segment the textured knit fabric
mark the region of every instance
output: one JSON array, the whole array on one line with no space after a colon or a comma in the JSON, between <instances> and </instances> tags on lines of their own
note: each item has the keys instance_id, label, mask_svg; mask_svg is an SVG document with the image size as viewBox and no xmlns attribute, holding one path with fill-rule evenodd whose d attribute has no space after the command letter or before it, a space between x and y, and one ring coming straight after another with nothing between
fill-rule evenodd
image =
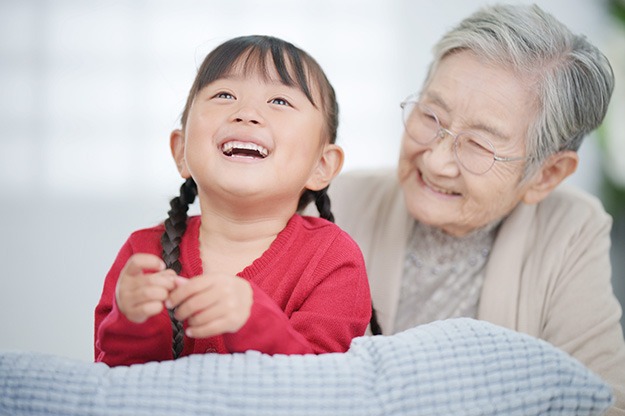
<instances>
[{"instance_id":1,"label":"textured knit fabric","mask_svg":"<svg viewBox=\"0 0 625 416\"><path fill-rule=\"evenodd\" d=\"M398 308L393 331L398 332L421 324L443 319L462 317L476 318L477 314L478 304L485 273L484 268L493 243L499 221L460 238L449 235L438 228L429 226L415 221L408 243L405 255Z\"/></svg>"},{"instance_id":2,"label":"textured knit fabric","mask_svg":"<svg viewBox=\"0 0 625 416\"><path fill-rule=\"evenodd\" d=\"M561 185L537 205L519 204L500 226L487 263L478 309L478 318L543 339L572 355L610 383L616 391L617 406L609 411L609 415L625 415L625 343L620 323L621 307L612 290L609 252L611 220L595 197L569 186ZM371 287L373 303L385 334L393 334L406 248L411 224L414 220L407 211L394 170L343 173L334 179L330 191L336 222L356 240L364 255Z\"/></svg>"},{"instance_id":3,"label":"textured knit fabric","mask_svg":"<svg viewBox=\"0 0 625 416\"><path fill-rule=\"evenodd\" d=\"M204 339L185 338L182 356L197 353L217 352L224 353L254 350L270 354L293 354L339 352L346 351L353 338L364 334L371 312L370 294L362 255L353 240L335 225L323 219L294 215L263 255L238 274L250 282L253 289L253 304L250 318L238 332ZM134 232L122 248L106 278L102 295L95 312L95 359L111 365L122 365L172 359L172 332L170 320L166 310L142 324L133 324L117 308L115 301L115 287L121 270L132 253L149 253L160 255L162 226ZM180 275L186 277L198 276L202 274L199 246L200 217L192 217L180 244L182 269Z\"/></svg>"},{"instance_id":4,"label":"textured knit fabric","mask_svg":"<svg viewBox=\"0 0 625 416\"><path fill-rule=\"evenodd\" d=\"M37 415L87 416L96 415L139 416L178 415L182 416L239 415L271 416L324 415L342 416L497 415L515 416L550 415L600 415L611 403L610 387L575 360L543 341L487 323L464 318L425 325L393 336L360 337L354 340L348 352L317 355L263 355L257 352L228 355L210 354L195 355L172 361L111 368L101 363L90 363L42 354L22 352L0 354L0 414L15 416Z\"/></svg>"}]
</instances>

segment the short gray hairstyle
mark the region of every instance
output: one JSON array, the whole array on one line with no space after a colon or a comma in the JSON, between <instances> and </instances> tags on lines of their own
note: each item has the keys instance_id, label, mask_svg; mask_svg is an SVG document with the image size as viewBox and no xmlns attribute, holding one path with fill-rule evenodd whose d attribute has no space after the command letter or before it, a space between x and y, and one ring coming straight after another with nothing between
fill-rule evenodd
<instances>
[{"instance_id":1,"label":"short gray hairstyle","mask_svg":"<svg viewBox=\"0 0 625 416\"><path fill-rule=\"evenodd\" d=\"M530 160L526 167L526 176L551 155L563 150L578 150L585 136L599 126L606 113L614 85L614 75L608 59L582 35L573 34L565 25L535 5L495 5L480 9L444 35L433 48L434 58L424 85L426 86L443 58L456 51L469 50L487 61L511 70L534 81L536 86L535 97L538 107L537 118L532 121L526 134L526 149Z\"/></svg>"}]
</instances>

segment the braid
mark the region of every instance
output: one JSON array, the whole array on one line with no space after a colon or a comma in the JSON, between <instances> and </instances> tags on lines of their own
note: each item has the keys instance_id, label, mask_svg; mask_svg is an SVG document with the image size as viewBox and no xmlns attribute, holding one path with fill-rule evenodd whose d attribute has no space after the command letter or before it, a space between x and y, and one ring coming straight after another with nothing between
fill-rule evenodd
<instances>
[{"instance_id":1,"label":"braid","mask_svg":"<svg viewBox=\"0 0 625 416\"><path fill-rule=\"evenodd\" d=\"M192 178L188 178L180 188L180 196L173 198L170 202L170 209L168 213L168 219L164 221L165 230L161 237L162 253L162 257L166 264L166 267L180 273L182 266L179 260L180 252L179 244L187 227L188 211L189 205L193 203L197 194L197 186ZM174 359L178 358L182 352L184 339L183 324L174 317L174 310L169 308L168 312L172 323L173 337L173 341L172 346Z\"/></svg>"},{"instance_id":2,"label":"braid","mask_svg":"<svg viewBox=\"0 0 625 416\"><path fill-rule=\"evenodd\" d=\"M328 187L327 187L319 191L309 191L314 193L313 199L314 197L315 204L320 214L320 217L332 222L334 222L334 216L331 211L331 204L330 199L327 193ZM377 317L377 313L372 304L372 313L370 321L370 325L371 329L373 335L382 335L382 329L378 321ZM303 194L302 199L305 198ZM300 205L302 202L300 200Z\"/></svg>"},{"instance_id":3,"label":"braid","mask_svg":"<svg viewBox=\"0 0 625 416\"><path fill-rule=\"evenodd\" d=\"M382 335L382 329L378 321L377 317L377 313L375 309L372 304L372 314L370 320L370 325L371 331L373 335Z\"/></svg>"},{"instance_id":4,"label":"braid","mask_svg":"<svg viewBox=\"0 0 625 416\"><path fill-rule=\"evenodd\" d=\"M330 199L327 193L328 187L327 187L319 191L313 191L307 190L300 199L299 206L304 208L313 199L321 217L329 221L334 222L334 216L331 211L331 204ZM370 320L370 327L373 335L382 335L382 329L377 318L377 313L372 304L372 314Z\"/></svg>"},{"instance_id":5,"label":"braid","mask_svg":"<svg viewBox=\"0 0 625 416\"><path fill-rule=\"evenodd\" d=\"M331 207L330 201L329 197L327 193L328 187L321 190L315 191L306 189L301 196L298 202L297 212L301 213L309 204L310 202L314 201L320 215L319 216L331 222L334 222L334 217L330 209Z\"/></svg>"},{"instance_id":6,"label":"braid","mask_svg":"<svg viewBox=\"0 0 625 416\"><path fill-rule=\"evenodd\" d=\"M328 187L327 187L319 191L316 191L314 198L315 204L319 212L321 218L323 218L331 222L334 222L334 216L331 211L331 204L330 199L327 193Z\"/></svg>"}]
</instances>

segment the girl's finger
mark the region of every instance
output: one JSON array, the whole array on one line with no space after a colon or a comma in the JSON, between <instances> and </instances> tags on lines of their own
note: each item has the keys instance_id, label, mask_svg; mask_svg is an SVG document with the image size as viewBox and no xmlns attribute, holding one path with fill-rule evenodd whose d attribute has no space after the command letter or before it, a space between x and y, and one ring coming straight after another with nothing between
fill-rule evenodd
<instances>
[{"instance_id":1,"label":"girl's finger","mask_svg":"<svg viewBox=\"0 0 625 416\"><path fill-rule=\"evenodd\" d=\"M189 279L184 279L187 281L183 282L181 277L175 278L176 286L170 293L170 296L168 300L168 308L177 307L191 297L198 293L208 289L212 286L212 282L208 279L204 277L197 277Z\"/></svg>"},{"instance_id":2,"label":"girl's finger","mask_svg":"<svg viewBox=\"0 0 625 416\"><path fill-rule=\"evenodd\" d=\"M131 256L126 263L122 272L125 272L131 275L139 275L147 271L160 271L165 270L165 264L163 260L159 257L155 255L146 253L136 253Z\"/></svg>"},{"instance_id":3,"label":"girl's finger","mask_svg":"<svg viewBox=\"0 0 625 416\"><path fill-rule=\"evenodd\" d=\"M163 307L163 303L156 301L150 301L152 302L147 302L137 305L130 310L126 316L129 321L136 323L141 323L145 322L149 318L158 314L162 311Z\"/></svg>"},{"instance_id":4,"label":"girl's finger","mask_svg":"<svg viewBox=\"0 0 625 416\"><path fill-rule=\"evenodd\" d=\"M217 319L201 325L193 326L189 326L185 331L186 335L191 338L206 338L222 334L226 332L237 332L235 331L226 331L227 324L225 319Z\"/></svg>"},{"instance_id":5,"label":"girl's finger","mask_svg":"<svg viewBox=\"0 0 625 416\"><path fill-rule=\"evenodd\" d=\"M221 308L217 305L213 305L213 307L203 309L197 313L191 316L187 319L187 323L189 327L200 327L214 321L217 321L222 319L226 319L227 316L224 308Z\"/></svg>"},{"instance_id":6,"label":"girl's finger","mask_svg":"<svg viewBox=\"0 0 625 416\"><path fill-rule=\"evenodd\" d=\"M148 277L148 281L150 285L161 287L167 289L168 292L174 289L176 286L175 280L177 276L173 270L168 269L163 271L149 275Z\"/></svg>"},{"instance_id":7,"label":"girl's finger","mask_svg":"<svg viewBox=\"0 0 625 416\"><path fill-rule=\"evenodd\" d=\"M135 291L135 305L147 302L154 301L163 302L167 299L169 295L169 291L165 288L158 286L145 286Z\"/></svg>"},{"instance_id":8,"label":"girl's finger","mask_svg":"<svg viewBox=\"0 0 625 416\"><path fill-rule=\"evenodd\" d=\"M205 310L213 308L220 302L218 295L215 291L210 288L205 288L205 289L197 292L185 299L179 304L176 307L175 317L180 320L184 320Z\"/></svg>"}]
</instances>

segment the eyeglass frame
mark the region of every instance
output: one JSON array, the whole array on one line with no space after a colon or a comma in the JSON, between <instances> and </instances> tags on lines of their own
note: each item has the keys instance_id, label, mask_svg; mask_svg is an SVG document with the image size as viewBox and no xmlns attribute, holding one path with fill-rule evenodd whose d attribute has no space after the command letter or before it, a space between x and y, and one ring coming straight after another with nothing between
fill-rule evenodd
<instances>
[{"instance_id":1,"label":"eyeglass frame","mask_svg":"<svg viewBox=\"0 0 625 416\"><path fill-rule=\"evenodd\" d=\"M497 155L495 147L490 140L478 134L472 134L487 143L492 150L492 155L493 159L491 164L484 172L478 173L467 167L461 160L458 154L457 146L458 142L458 137L463 134L469 134L463 131L456 133L442 126L438 115L429 107L416 98L416 94L412 94L400 103L402 111L402 122L404 126L404 130L410 139L421 145L428 146L437 140L442 139L447 135L451 136L454 140L452 145L454 152L454 156L459 165L471 173L479 176L485 174L490 171L496 162L508 162L525 160L530 159L526 156L506 157ZM406 125L406 118L404 113L408 104L412 104L414 107L421 106L430 112L434 117L438 126L438 133L431 139L424 143L418 140L411 135Z\"/></svg>"}]
</instances>

